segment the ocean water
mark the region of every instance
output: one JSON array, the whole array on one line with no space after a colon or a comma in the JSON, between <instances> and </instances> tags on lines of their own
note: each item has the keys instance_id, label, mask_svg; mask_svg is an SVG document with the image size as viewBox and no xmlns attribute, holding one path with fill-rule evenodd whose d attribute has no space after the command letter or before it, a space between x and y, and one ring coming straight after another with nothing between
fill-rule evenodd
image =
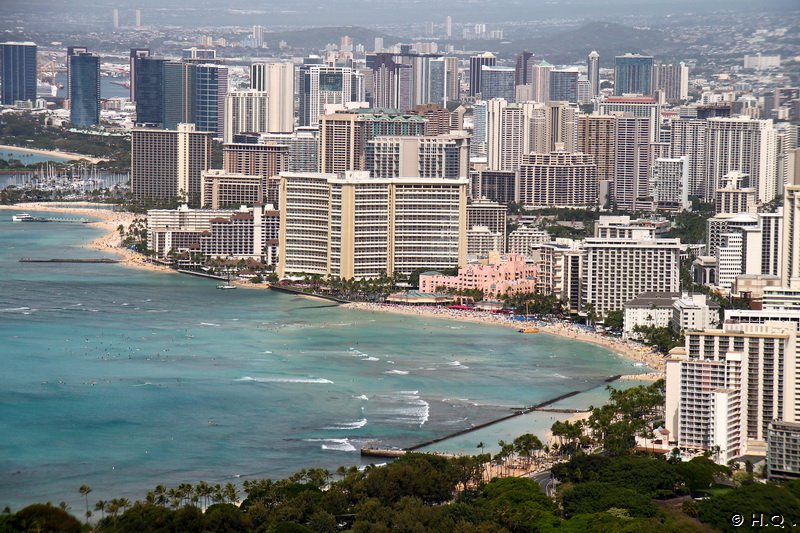
<instances>
[{"instance_id":1,"label":"ocean water","mask_svg":"<svg viewBox=\"0 0 800 533\"><path fill-rule=\"evenodd\" d=\"M324 301L259 290L218 291L214 282L188 276L131 270L120 265L19 263L19 258L87 258L103 254L80 246L100 234L92 225L11 223L11 212L0 211L0 471L0 505L15 508L34 501L66 501L81 509L80 484L90 484L93 500L116 497L141 498L157 484L240 482L248 478L286 476L301 468L364 464L357 450L365 446L409 446L509 414L510 408L534 404L574 390L597 389L608 376L643 370L601 347L544 335L522 335L505 328L342 309ZM486 428L481 435L469 434L447 444L449 451L473 451L478 441L504 438L500 429ZM540 431L549 427L548 418L527 425L521 416L512 429Z\"/></svg>"},{"instance_id":2,"label":"ocean water","mask_svg":"<svg viewBox=\"0 0 800 533\"><path fill-rule=\"evenodd\" d=\"M13 159L20 161L23 165L30 165L48 161L63 162L68 161L68 159L64 157L60 157L56 155L45 155L37 154L11 149L0 149L0 159L10 160Z\"/></svg>"}]
</instances>

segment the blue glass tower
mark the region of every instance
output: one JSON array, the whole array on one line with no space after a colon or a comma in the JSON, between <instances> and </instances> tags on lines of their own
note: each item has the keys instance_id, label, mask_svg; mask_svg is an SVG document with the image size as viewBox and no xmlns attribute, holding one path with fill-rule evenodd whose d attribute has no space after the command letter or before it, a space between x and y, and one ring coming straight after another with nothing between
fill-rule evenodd
<instances>
[{"instance_id":1,"label":"blue glass tower","mask_svg":"<svg viewBox=\"0 0 800 533\"><path fill-rule=\"evenodd\" d=\"M37 85L37 45L31 42L8 42L0 44L0 81L2 88L0 95L0 99L4 105L13 105L15 101L35 101Z\"/></svg>"},{"instance_id":2,"label":"blue glass tower","mask_svg":"<svg viewBox=\"0 0 800 533\"><path fill-rule=\"evenodd\" d=\"M90 53L79 53L69 57L70 65L70 78L69 82L70 92L70 121L72 125L80 127L90 126L99 124L100 118L100 62L99 57Z\"/></svg>"},{"instance_id":3,"label":"blue glass tower","mask_svg":"<svg viewBox=\"0 0 800 533\"><path fill-rule=\"evenodd\" d=\"M615 57L615 81L614 94L618 96L635 93L646 95L652 94L652 83L654 59L652 56L643 56L636 54L625 54L627 55Z\"/></svg>"},{"instance_id":4,"label":"blue glass tower","mask_svg":"<svg viewBox=\"0 0 800 533\"><path fill-rule=\"evenodd\" d=\"M164 60L150 57L134 58L135 67L136 105L136 124L163 125L164 121Z\"/></svg>"},{"instance_id":5,"label":"blue glass tower","mask_svg":"<svg viewBox=\"0 0 800 533\"><path fill-rule=\"evenodd\" d=\"M551 70L549 73L549 101L565 101L575 103L578 101L578 81L579 73L576 71L562 70Z\"/></svg>"},{"instance_id":6,"label":"blue glass tower","mask_svg":"<svg viewBox=\"0 0 800 533\"><path fill-rule=\"evenodd\" d=\"M482 99L486 100L494 98L502 98L509 102L515 102L515 69L507 67L487 66L482 66L480 76L480 94Z\"/></svg>"}]
</instances>

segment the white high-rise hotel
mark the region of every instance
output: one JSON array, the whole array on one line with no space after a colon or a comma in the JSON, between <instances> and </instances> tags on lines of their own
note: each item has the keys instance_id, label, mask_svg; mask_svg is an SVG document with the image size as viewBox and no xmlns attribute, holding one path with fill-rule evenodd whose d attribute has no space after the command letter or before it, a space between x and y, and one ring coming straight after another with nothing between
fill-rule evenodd
<instances>
[{"instance_id":1,"label":"white high-rise hotel","mask_svg":"<svg viewBox=\"0 0 800 533\"><path fill-rule=\"evenodd\" d=\"M756 188L758 202L766 203L774 199L780 193L776 177L777 168L776 133L771 120L757 120L741 116L730 118L712 118L707 121L706 130L705 176L707 185L707 194L711 194L718 189L721 179L731 171L735 170L750 175L750 186Z\"/></svg>"},{"instance_id":2,"label":"white high-rise hotel","mask_svg":"<svg viewBox=\"0 0 800 533\"><path fill-rule=\"evenodd\" d=\"M223 139L224 143L232 143L234 136L240 133L266 133L268 129L268 116L269 98L267 92L254 90L242 90L238 91L232 91L227 94L225 102L225 117Z\"/></svg>"},{"instance_id":3,"label":"white high-rise hotel","mask_svg":"<svg viewBox=\"0 0 800 533\"><path fill-rule=\"evenodd\" d=\"M280 206L281 215L279 276L311 274L344 278L366 279L399 273L409 274L420 267L438 269L463 266L466 260L466 201L467 179L417 178L371 178L367 172L349 171L342 175L315 173L285 173L281 175Z\"/></svg>"}]
</instances>

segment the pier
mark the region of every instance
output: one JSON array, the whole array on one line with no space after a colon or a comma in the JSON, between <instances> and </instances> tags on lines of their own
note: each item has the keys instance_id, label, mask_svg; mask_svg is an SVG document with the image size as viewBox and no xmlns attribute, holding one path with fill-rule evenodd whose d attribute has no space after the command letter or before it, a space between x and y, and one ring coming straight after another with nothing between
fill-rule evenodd
<instances>
[{"instance_id":1,"label":"pier","mask_svg":"<svg viewBox=\"0 0 800 533\"><path fill-rule=\"evenodd\" d=\"M388 458L396 458L428 446L437 443L503 422L507 420L533 412L544 412L570 414L589 412L585 409L549 408L552 404L588 391L575 390L532 406L517 408L511 414L486 422L440 437L429 440L403 449L389 448L361 448L361 456ZM620 379L621 375L616 375L605 379L603 383L610 383Z\"/></svg>"},{"instance_id":2,"label":"pier","mask_svg":"<svg viewBox=\"0 0 800 533\"><path fill-rule=\"evenodd\" d=\"M322 294L311 293L298 289L274 284L270 286L270 290L275 290L281 292L303 296L318 298L342 304L351 303L347 300Z\"/></svg>"},{"instance_id":3,"label":"pier","mask_svg":"<svg viewBox=\"0 0 800 533\"><path fill-rule=\"evenodd\" d=\"M84 224L91 223L90 219L84 218L58 217L33 217L27 220L20 221L29 223L33 222L44 223L80 223Z\"/></svg>"},{"instance_id":4,"label":"pier","mask_svg":"<svg viewBox=\"0 0 800 533\"><path fill-rule=\"evenodd\" d=\"M181 269L177 269L178 273L201 277L209 279L213 279L219 281L228 281L228 278L212 274L190 270Z\"/></svg>"},{"instance_id":5,"label":"pier","mask_svg":"<svg viewBox=\"0 0 800 533\"><path fill-rule=\"evenodd\" d=\"M21 263L68 263L91 264L115 264L120 262L119 260L108 258L94 258L78 259L62 258L44 259L22 258L18 261Z\"/></svg>"}]
</instances>

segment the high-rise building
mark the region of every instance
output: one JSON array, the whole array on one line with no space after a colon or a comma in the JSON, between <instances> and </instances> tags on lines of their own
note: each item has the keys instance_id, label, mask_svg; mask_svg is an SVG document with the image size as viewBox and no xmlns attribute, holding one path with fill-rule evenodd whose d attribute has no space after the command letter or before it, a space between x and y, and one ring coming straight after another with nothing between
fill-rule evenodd
<instances>
[{"instance_id":1,"label":"high-rise building","mask_svg":"<svg viewBox=\"0 0 800 533\"><path fill-rule=\"evenodd\" d=\"M212 49L192 47L187 49L182 49L181 60L184 62L199 64L210 64L219 63L221 60L217 58L216 50Z\"/></svg>"},{"instance_id":2,"label":"high-rise building","mask_svg":"<svg viewBox=\"0 0 800 533\"><path fill-rule=\"evenodd\" d=\"M223 142L228 143L233 142L234 136L240 133L268 133L268 116L269 98L266 92L253 90L239 90L228 92L225 103L225 116Z\"/></svg>"},{"instance_id":3,"label":"high-rise building","mask_svg":"<svg viewBox=\"0 0 800 533\"><path fill-rule=\"evenodd\" d=\"M458 58L452 57L442 57L430 59L430 102L444 106L447 102L459 100L460 92L460 85L458 67Z\"/></svg>"},{"instance_id":4,"label":"high-rise building","mask_svg":"<svg viewBox=\"0 0 800 533\"><path fill-rule=\"evenodd\" d=\"M138 60L150 57L150 50L145 48L130 48L129 65L129 73L130 95L131 102L135 103L137 96L137 74Z\"/></svg>"},{"instance_id":5,"label":"high-rise building","mask_svg":"<svg viewBox=\"0 0 800 533\"><path fill-rule=\"evenodd\" d=\"M645 56L630 53L623 56L615 56L615 77L614 94L617 96L622 96L626 94L631 94L652 95L653 70L654 60L652 56Z\"/></svg>"},{"instance_id":6,"label":"high-rise building","mask_svg":"<svg viewBox=\"0 0 800 533\"><path fill-rule=\"evenodd\" d=\"M450 38L452 37L452 17L448 15L445 20L445 37Z\"/></svg>"},{"instance_id":7,"label":"high-rise building","mask_svg":"<svg viewBox=\"0 0 800 533\"><path fill-rule=\"evenodd\" d=\"M100 121L100 57L93 54L85 52L69 56L70 68L70 121L73 126L83 127L97 125Z\"/></svg>"},{"instance_id":8,"label":"high-rise building","mask_svg":"<svg viewBox=\"0 0 800 533\"><path fill-rule=\"evenodd\" d=\"M547 154L533 153L524 157L519 169L518 201L528 208L575 208L580 209L598 206L598 190L597 167L590 155L560 151L554 151Z\"/></svg>"},{"instance_id":9,"label":"high-rise building","mask_svg":"<svg viewBox=\"0 0 800 533\"><path fill-rule=\"evenodd\" d=\"M88 48L84 46L71 46L67 48L66 59L67 77L67 81L65 89L65 93L68 99L71 91L70 84L71 75L70 64L70 56L77 55L83 53L88 53Z\"/></svg>"},{"instance_id":10,"label":"high-rise building","mask_svg":"<svg viewBox=\"0 0 800 533\"><path fill-rule=\"evenodd\" d=\"M781 274L781 281L783 286L800 287L800 237L800 191L800 183L785 186L785 192L783 210L783 240L785 249Z\"/></svg>"},{"instance_id":11,"label":"high-rise building","mask_svg":"<svg viewBox=\"0 0 800 533\"><path fill-rule=\"evenodd\" d=\"M164 123L165 100L164 91L165 87L164 70L165 60L145 56L131 59L131 63L135 65L131 85L132 89L136 86L136 124L146 125L153 125L157 127L162 127Z\"/></svg>"},{"instance_id":12,"label":"high-rise building","mask_svg":"<svg viewBox=\"0 0 800 533\"><path fill-rule=\"evenodd\" d=\"M195 123L197 114L197 64L174 61L168 61L163 63L163 125L164 129L176 130L179 124L186 123Z\"/></svg>"},{"instance_id":13,"label":"high-rise building","mask_svg":"<svg viewBox=\"0 0 800 533\"><path fill-rule=\"evenodd\" d=\"M193 124L180 124L177 130L160 130L144 128L133 128L131 140L131 192L135 200L142 203L151 202L183 200L192 205L199 205L201 194L201 173L210 167L213 132L198 132Z\"/></svg>"},{"instance_id":14,"label":"high-rise building","mask_svg":"<svg viewBox=\"0 0 800 533\"><path fill-rule=\"evenodd\" d=\"M573 103L578 103L578 81L579 73L574 70L551 70L549 73L549 91L548 100L563 101Z\"/></svg>"},{"instance_id":15,"label":"high-rise building","mask_svg":"<svg viewBox=\"0 0 800 533\"><path fill-rule=\"evenodd\" d=\"M473 243L468 243L468 253L482 255L492 251L501 253L505 252L507 206L484 198L479 198L467 203L467 237L470 241L470 232L472 232Z\"/></svg>"},{"instance_id":16,"label":"high-rise building","mask_svg":"<svg viewBox=\"0 0 800 533\"><path fill-rule=\"evenodd\" d=\"M533 54L525 49L517 55L515 70L515 85L526 85L530 82L528 78L529 72L529 64L533 58Z\"/></svg>"},{"instance_id":17,"label":"high-rise building","mask_svg":"<svg viewBox=\"0 0 800 533\"><path fill-rule=\"evenodd\" d=\"M112 20L113 28L115 29L119 29L120 27L119 10L115 8L112 12Z\"/></svg>"},{"instance_id":18,"label":"high-rise building","mask_svg":"<svg viewBox=\"0 0 800 533\"><path fill-rule=\"evenodd\" d=\"M615 144L616 130L616 117L609 115L578 115L578 121L577 144L576 151L592 156L597 168L597 175L600 186L606 188L613 182L616 160Z\"/></svg>"},{"instance_id":19,"label":"high-rise building","mask_svg":"<svg viewBox=\"0 0 800 533\"><path fill-rule=\"evenodd\" d=\"M672 351L666 366L666 428L680 447L712 451L715 462L724 464L731 458L754 453L764 455L769 425L774 420L797 421L797 400L798 390L795 371L797 363L797 313L768 311L727 311L722 329L685 332L685 346Z\"/></svg>"},{"instance_id":20,"label":"high-rise building","mask_svg":"<svg viewBox=\"0 0 800 533\"><path fill-rule=\"evenodd\" d=\"M142 25L141 22L141 9L136 9L135 12L135 27L136 29L140 29Z\"/></svg>"},{"instance_id":21,"label":"high-rise building","mask_svg":"<svg viewBox=\"0 0 800 533\"><path fill-rule=\"evenodd\" d=\"M387 112L380 110L363 109L352 112L340 112L320 117L320 144L319 167L322 172L337 173L353 170L364 170L366 166L366 149L368 141L379 136L424 136L426 120L419 115Z\"/></svg>"},{"instance_id":22,"label":"high-rise building","mask_svg":"<svg viewBox=\"0 0 800 533\"><path fill-rule=\"evenodd\" d=\"M236 173L217 169L212 169L201 172L201 207L215 209L237 207L242 205L251 206L264 203L266 199L266 180L261 176Z\"/></svg>"},{"instance_id":23,"label":"high-rise building","mask_svg":"<svg viewBox=\"0 0 800 533\"><path fill-rule=\"evenodd\" d=\"M30 42L6 42L0 44L0 103L9 106L18 101L35 101L37 88L37 44Z\"/></svg>"},{"instance_id":24,"label":"high-rise building","mask_svg":"<svg viewBox=\"0 0 800 533\"><path fill-rule=\"evenodd\" d=\"M368 173L347 171L343 175L311 173L286 173L281 176L280 205L281 213L279 275L306 273L350 279L365 279L400 273L406 274L420 268L440 269L463 265L466 259L466 179L372 178Z\"/></svg>"},{"instance_id":25,"label":"high-rise building","mask_svg":"<svg viewBox=\"0 0 800 533\"><path fill-rule=\"evenodd\" d=\"M651 185L654 207L658 210L678 212L691 208L688 196L688 166L686 156L675 158L656 158L652 167Z\"/></svg>"},{"instance_id":26,"label":"high-rise building","mask_svg":"<svg viewBox=\"0 0 800 533\"><path fill-rule=\"evenodd\" d=\"M295 72L293 63L283 62L285 63L255 63L250 66L250 89L260 91L266 91L269 97L269 105L268 116L269 120L268 131L272 133L292 133L294 126L294 96Z\"/></svg>"},{"instance_id":27,"label":"high-rise building","mask_svg":"<svg viewBox=\"0 0 800 533\"><path fill-rule=\"evenodd\" d=\"M515 97L515 84L514 82L515 72L514 68L494 66L484 66L481 67L480 95L482 99L487 100L495 98L502 98L509 102L513 102Z\"/></svg>"},{"instance_id":28,"label":"high-rise building","mask_svg":"<svg viewBox=\"0 0 800 533\"><path fill-rule=\"evenodd\" d=\"M659 64L655 66L653 86L655 91L660 91L663 95L664 100L671 103L678 103L684 101L688 98L688 84L689 68L684 62L674 64Z\"/></svg>"},{"instance_id":29,"label":"high-rise building","mask_svg":"<svg viewBox=\"0 0 800 533\"><path fill-rule=\"evenodd\" d=\"M367 142L366 151L366 168L374 178L418 177L423 178L444 178L455 179L468 177L469 169L469 137L464 133L433 136L379 136Z\"/></svg>"},{"instance_id":30,"label":"high-rise building","mask_svg":"<svg viewBox=\"0 0 800 533\"><path fill-rule=\"evenodd\" d=\"M729 213L729 214L748 213L757 213L757 200L755 188L749 186L749 175L736 171L731 171L720 179L719 186L716 191L714 201L716 214Z\"/></svg>"},{"instance_id":31,"label":"high-rise building","mask_svg":"<svg viewBox=\"0 0 800 533\"><path fill-rule=\"evenodd\" d=\"M367 67L371 70L372 82L369 101L372 106L376 108L407 110L411 109L414 96L414 88L413 67L409 64L399 62L397 56L391 53L380 53L367 56Z\"/></svg>"},{"instance_id":32,"label":"high-rise building","mask_svg":"<svg viewBox=\"0 0 800 533\"><path fill-rule=\"evenodd\" d=\"M601 102L599 106L599 110L600 114L624 113L629 113L633 116L647 118L649 122L650 138L650 142L659 142L659 138L661 119L661 105L652 98L646 97L628 96L630 97L610 97Z\"/></svg>"},{"instance_id":33,"label":"high-rise building","mask_svg":"<svg viewBox=\"0 0 800 533\"><path fill-rule=\"evenodd\" d=\"M505 99L494 99L486 102L487 106L487 118L486 122L487 140L487 165L489 170L505 170L516 171L522 161L523 156L533 151L546 152L546 144L541 144L537 147L536 140L546 142L546 138L537 139L535 134L538 128L543 131L546 120L545 106L532 102L509 104Z\"/></svg>"},{"instance_id":34,"label":"high-rise building","mask_svg":"<svg viewBox=\"0 0 800 533\"><path fill-rule=\"evenodd\" d=\"M536 140L532 149L544 154L555 151L562 151L573 152L577 151L577 121L578 109L565 101L553 101L548 102L545 109L546 115L544 130L535 127L539 124L534 123Z\"/></svg>"},{"instance_id":35,"label":"high-rise building","mask_svg":"<svg viewBox=\"0 0 800 533\"><path fill-rule=\"evenodd\" d=\"M689 196L703 198L706 202L711 201L711 186L706 179L705 144L706 124L705 120L684 118L673 119L671 126L671 157L687 157L689 187L688 192Z\"/></svg>"},{"instance_id":36,"label":"high-rise building","mask_svg":"<svg viewBox=\"0 0 800 533\"><path fill-rule=\"evenodd\" d=\"M650 193L649 187L650 141L650 122L648 118L631 116L629 113L616 118L615 137L615 170L612 188L612 200L617 209L633 211L640 207L640 202L645 202Z\"/></svg>"},{"instance_id":37,"label":"high-rise building","mask_svg":"<svg viewBox=\"0 0 800 533\"><path fill-rule=\"evenodd\" d=\"M228 71L227 67L215 64L198 64L196 71L196 109L195 122L199 130L214 132L216 138L221 138L224 133L225 101L228 90Z\"/></svg>"},{"instance_id":38,"label":"high-rise building","mask_svg":"<svg viewBox=\"0 0 800 533\"><path fill-rule=\"evenodd\" d=\"M600 85L599 62L600 56L594 49L587 57L587 70L590 89L590 97L594 97L600 94Z\"/></svg>"},{"instance_id":39,"label":"high-rise building","mask_svg":"<svg viewBox=\"0 0 800 533\"><path fill-rule=\"evenodd\" d=\"M705 174L710 191L716 191L723 176L734 170L750 175L750 185L756 189L758 201L764 203L772 201L778 194L779 189L776 178L776 134L772 120L756 120L748 117L741 116L728 118L712 118L707 121L705 144Z\"/></svg>"},{"instance_id":40,"label":"high-rise building","mask_svg":"<svg viewBox=\"0 0 800 533\"><path fill-rule=\"evenodd\" d=\"M553 65L543 60L533 62L529 62L529 67L530 71L528 77L529 84L531 85L531 100L540 103L547 103L550 93L550 72L554 69Z\"/></svg>"},{"instance_id":41,"label":"high-rise building","mask_svg":"<svg viewBox=\"0 0 800 533\"><path fill-rule=\"evenodd\" d=\"M471 155L479 157L487 155L487 103L484 101L478 101L472 106L473 126L472 137L470 149Z\"/></svg>"},{"instance_id":42,"label":"high-rise building","mask_svg":"<svg viewBox=\"0 0 800 533\"><path fill-rule=\"evenodd\" d=\"M475 96L481 93L481 71L483 66L496 66L496 56L489 52L485 52L485 53L475 56L470 57L470 71L469 96Z\"/></svg>"},{"instance_id":43,"label":"high-rise building","mask_svg":"<svg viewBox=\"0 0 800 533\"><path fill-rule=\"evenodd\" d=\"M584 243L585 263L585 302L593 305L595 312L602 316L611 311L622 310L625 303L645 292L679 292L680 239L663 239L641 238L623 239L601 238L587 238Z\"/></svg>"},{"instance_id":44,"label":"high-rise building","mask_svg":"<svg viewBox=\"0 0 800 533\"><path fill-rule=\"evenodd\" d=\"M261 136L262 142L269 144L278 144L288 146L289 153L287 171L292 172L316 172L319 167L319 155L320 151L319 138L319 129L311 127L298 127L296 131L290 134L269 134Z\"/></svg>"},{"instance_id":45,"label":"high-rise building","mask_svg":"<svg viewBox=\"0 0 800 533\"><path fill-rule=\"evenodd\" d=\"M298 79L299 109L299 125L304 126L315 126L319 124L320 117L326 113L325 108L330 105L343 106L349 102L363 101L363 77L348 67L333 67L317 64L305 64L299 68Z\"/></svg>"}]
</instances>

